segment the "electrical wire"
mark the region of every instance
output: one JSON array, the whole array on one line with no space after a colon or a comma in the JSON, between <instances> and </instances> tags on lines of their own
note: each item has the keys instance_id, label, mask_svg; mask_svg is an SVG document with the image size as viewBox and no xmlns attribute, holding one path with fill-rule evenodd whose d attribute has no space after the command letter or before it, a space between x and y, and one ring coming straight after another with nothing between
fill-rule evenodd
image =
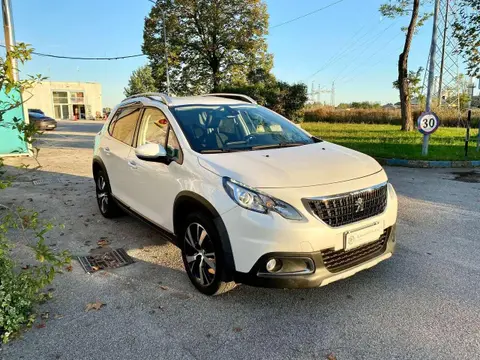
<instances>
[{"instance_id":1,"label":"electrical wire","mask_svg":"<svg viewBox=\"0 0 480 360\"><path fill-rule=\"evenodd\" d=\"M270 29L278 28L279 27L288 24L306 17L326 9L344 1L345 0L339 0L323 7L310 12L292 19L286 21L275 25L270 27Z\"/></svg>"},{"instance_id":2,"label":"electrical wire","mask_svg":"<svg viewBox=\"0 0 480 360\"><path fill-rule=\"evenodd\" d=\"M65 56L50 54L42 53L33 51L32 54L43 57L47 57L60 59L79 60L92 60L96 61L101 60L120 60L139 57L146 56L145 54L138 54L122 56L112 57L81 57ZM4 45L0 45L0 47L6 48L6 46Z\"/></svg>"},{"instance_id":3,"label":"electrical wire","mask_svg":"<svg viewBox=\"0 0 480 360\"><path fill-rule=\"evenodd\" d=\"M66 56L44 53L37 52L33 51L32 54L38 56L42 57L46 57L60 59L76 60L89 61L100 61L121 60L125 59L141 57L146 56L145 54L137 54L121 56L113 57L86 57ZM346 0L337 0L337 1L323 7L315 10L308 13L289 20L270 27L272 29L288 24L306 17L326 9ZM1 47L6 48L6 45L0 45Z\"/></svg>"}]
</instances>

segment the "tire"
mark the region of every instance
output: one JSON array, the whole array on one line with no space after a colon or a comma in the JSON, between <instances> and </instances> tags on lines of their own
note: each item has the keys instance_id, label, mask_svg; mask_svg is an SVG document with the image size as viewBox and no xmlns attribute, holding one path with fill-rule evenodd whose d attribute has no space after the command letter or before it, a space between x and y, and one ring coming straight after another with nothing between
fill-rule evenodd
<instances>
[{"instance_id":1,"label":"tire","mask_svg":"<svg viewBox=\"0 0 480 360\"><path fill-rule=\"evenodd\" d=\"M236 285L233 281L227 282L223 281L227 278L225 271L223 250L218 232L211 218L202 212L195 212L186 217L184 224L180 233L179 242L182 252L182 257L187 275L194 286L202 293L209 296L222 294L233 289Z\"/></svg>"},{"instance_id":2,"label":"tire","mask_svg":"<svg viewBox=\"0 0 480 360\"><path fill-rule=\"evenodd\" d=\"M111 190L108 178L103 170L98 170L94 176L96 187L96 197L98 206L101 213L105 218L114 218L123 215L123 212L117 204L114 199L111 193Z\"/></svg>"}]
</instances>

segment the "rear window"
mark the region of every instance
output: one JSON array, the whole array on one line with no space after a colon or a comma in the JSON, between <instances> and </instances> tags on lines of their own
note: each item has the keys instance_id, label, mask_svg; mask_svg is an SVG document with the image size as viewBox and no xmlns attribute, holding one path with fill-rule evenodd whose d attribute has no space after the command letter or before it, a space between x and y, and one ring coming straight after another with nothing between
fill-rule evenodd
<instances>
[{"instance_id":1,"label":"rear window","mask_svg":"<svg viewBox=\"0 0 480 360\"><path fill-rule=\"evenodd\" d=\"M140 112L140 108L136 107L127 107L118 110L114 116L109 126L108 133L114 138L126 144L131 145L133 141L134 134L136 126L139 116Z\"/></svg>"}]
</instances>

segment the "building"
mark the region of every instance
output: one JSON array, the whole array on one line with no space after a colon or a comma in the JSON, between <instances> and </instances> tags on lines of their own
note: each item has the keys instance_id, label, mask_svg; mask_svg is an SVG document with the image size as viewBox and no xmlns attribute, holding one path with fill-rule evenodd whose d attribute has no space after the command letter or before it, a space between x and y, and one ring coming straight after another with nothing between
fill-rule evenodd
<instances>
[{"instance_id":1,"label":"building","mask_svg":"<svg viewBox=\"0 0 480 360\"><path fill-rule=\"evenodd\" d=\"M101 84L93 82L65 82L43 81L28 91L32 96L25 104L28 109L40 109L47 115L56 119L94 119L102 116L102 101Z\"/></svg>"}]
</instances>

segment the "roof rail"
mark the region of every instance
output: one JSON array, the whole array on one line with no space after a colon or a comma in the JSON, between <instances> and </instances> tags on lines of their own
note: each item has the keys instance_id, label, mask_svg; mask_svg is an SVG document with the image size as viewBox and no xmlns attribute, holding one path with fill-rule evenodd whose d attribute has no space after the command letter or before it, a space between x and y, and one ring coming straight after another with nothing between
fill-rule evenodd
<instances>
[{"instance_id":1,"label":"roof rail","mask_svg":"<svg viewBox=\"0 0 480 360\"><path fill-rule=\"evenodd\" d=\"M159 97L161 102L168 106L172 105L171 104L171 97L164 93L154 92L147 92L145 93L141 93L130 96L122 100L122 102L132 99L140 97L145 97L150 99L151 100L159 100L154 98L154 96Z\"/></svg>"},{"instance_id":2,"label":"roof rail","mask_svg":"<svg viewBox=\"0 0 480 360\"><path fill-rule=\"evenodd\" d=\"M228 98L236 100L243 101L253 104L257 104L257 102L252 98L248 96L243 94L227 93L213 93L209 94L205 94L201 96L210 97L219 97Z\"/></svg>"}]
</instances>

